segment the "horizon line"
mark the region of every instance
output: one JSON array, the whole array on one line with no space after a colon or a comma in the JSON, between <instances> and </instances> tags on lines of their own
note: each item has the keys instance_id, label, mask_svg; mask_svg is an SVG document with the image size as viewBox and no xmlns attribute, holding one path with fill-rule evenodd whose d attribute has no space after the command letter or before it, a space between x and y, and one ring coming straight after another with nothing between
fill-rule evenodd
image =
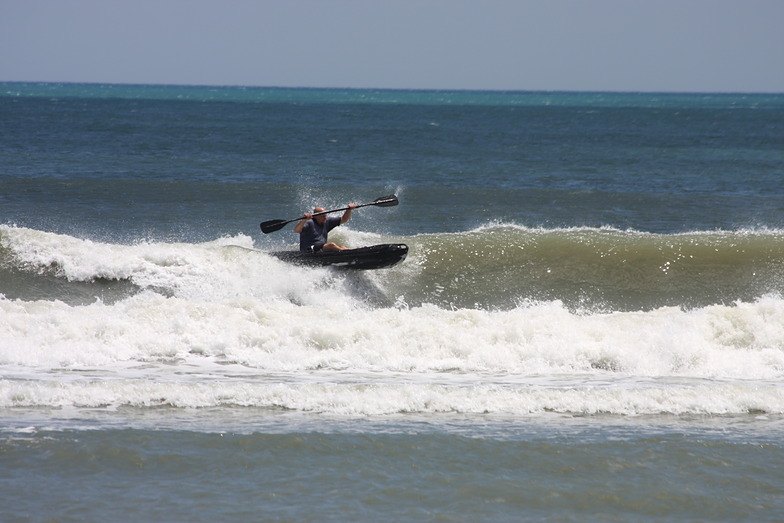
<instances>
[{"instance_id":1,"label":"horizon line","mask_svg":"<svg viewBox=\"0 0 784 523\"><path fill-rule=\"evenodd\" d=\"M718 90L712 91L668 90L663 91L653 90L568 89L476 88L445 88L423 87L371 87L268 85L218 84L166 83L129 82L70 81L30 80L0 80L0 84L29 84L62 85L126 86L133 87L175 87L198 88L266 89L281 89L367 91L416 92L476 92L499 93L567 93L650 94L676 95L697 94L720 95L783 95L784 91L724 91Z\"/></svg>"}]
</instances>

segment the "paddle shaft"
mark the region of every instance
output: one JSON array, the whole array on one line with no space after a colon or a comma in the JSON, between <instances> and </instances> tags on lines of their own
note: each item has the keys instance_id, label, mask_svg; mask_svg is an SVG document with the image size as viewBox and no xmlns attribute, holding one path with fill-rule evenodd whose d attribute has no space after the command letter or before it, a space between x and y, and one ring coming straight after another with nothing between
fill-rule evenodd
<instances>
[{"instance_id":1,"label":"paddle shaft","mask_svg":"<svg viewBox=\"0 0 784 523\"><path fill-rule=\"evenodd\" d=\"M347 206L342 208L322 211L314 213L311 213L311 217L332 213L334 212L345 211L351 208ZM354 205L353 209L354 209L371 205L377 205L374 203L367 203L363 204ZM289 222L293 221L297 221L306 218L306 216L302 216Z\"/></svg>"},{"instance_id":2,"label":"paddle shaft","mask_svg":"<svg viewBox=\"0 0 784 523\"><path fill-rule=\"evenodd\" d=\"M295 222L306 218L308 218L304 215L297 218L285 221L281 220L272 220L261 223L260 225L262 232L266 234L272 232L279 230L289 223ZM398 198L394 195L383 197L377 199L373 202L355 205L353 209L369 206L393 206L398 204ZM316 213L312 213L311 217L342 211L346 211L352 207L346 207L322 211Z\"/></svg>"}]
</instances>

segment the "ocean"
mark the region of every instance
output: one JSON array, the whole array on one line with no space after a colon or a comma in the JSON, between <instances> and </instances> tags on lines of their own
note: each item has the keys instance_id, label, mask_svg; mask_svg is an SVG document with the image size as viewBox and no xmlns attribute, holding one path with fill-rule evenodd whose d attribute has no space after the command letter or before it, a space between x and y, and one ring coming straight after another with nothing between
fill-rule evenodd
<instances>
[{"instance_id":1,"label":"ocean","mask_svg":"<svg viewBox=\"0 0 784 523\"><path fill-rule=\"evenodd\" d=\"M0 83L0 521L781 521L784 513L784 95L431 91L20 83ZM410 256L392 269L357 272L292 266L266 253L298 246L293 224L265 236L258 227L263 220L296 218L316 205L330 209L368 202L396 193L399 206L359 208L329 239L350 247L405 242Z\"/></svg>"}]
</instances>

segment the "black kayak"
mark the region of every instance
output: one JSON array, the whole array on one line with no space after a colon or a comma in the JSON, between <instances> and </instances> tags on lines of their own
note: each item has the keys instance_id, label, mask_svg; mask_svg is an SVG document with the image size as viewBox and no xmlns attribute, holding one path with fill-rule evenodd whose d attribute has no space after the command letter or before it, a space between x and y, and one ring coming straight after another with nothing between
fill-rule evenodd
<instances>
[{"instance_id":1,"label":"black kayak","mask_svg":"<svg viewBox=\"0 0 784 523\"><path fill-rule=\"evenodd\" d=\"M393 266L405 259L408 252L408 246L404 244L382 244L347 250L326 252L278 251L268 253L284 261L300 265L315 266L328 266L343 269L364 270L385 268Z\"/></svg>"}]
</instances>

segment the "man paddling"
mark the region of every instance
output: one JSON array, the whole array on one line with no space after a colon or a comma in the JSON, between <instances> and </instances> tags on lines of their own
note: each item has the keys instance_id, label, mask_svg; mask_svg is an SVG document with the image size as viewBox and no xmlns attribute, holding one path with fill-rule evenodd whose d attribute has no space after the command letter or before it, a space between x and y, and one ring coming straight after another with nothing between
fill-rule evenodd
<instances>
[{"instance_id":1,"label":"man paddling","mask_svg":"<svg viewBox=\"0 0 784 523\"><path fill-rule=\"evenodd\" d=\"M345 250L349 248L327 241L329 231L349 221L351 217L352 210L358 206L354 204L350 204L341 217L329 216L326 214L316 214L325 212L324 207L315 207L312 213L305 213L303 217L295 226L294 231L300 234L300 251L309 252Z\"/></svg>"}]
</instances>

